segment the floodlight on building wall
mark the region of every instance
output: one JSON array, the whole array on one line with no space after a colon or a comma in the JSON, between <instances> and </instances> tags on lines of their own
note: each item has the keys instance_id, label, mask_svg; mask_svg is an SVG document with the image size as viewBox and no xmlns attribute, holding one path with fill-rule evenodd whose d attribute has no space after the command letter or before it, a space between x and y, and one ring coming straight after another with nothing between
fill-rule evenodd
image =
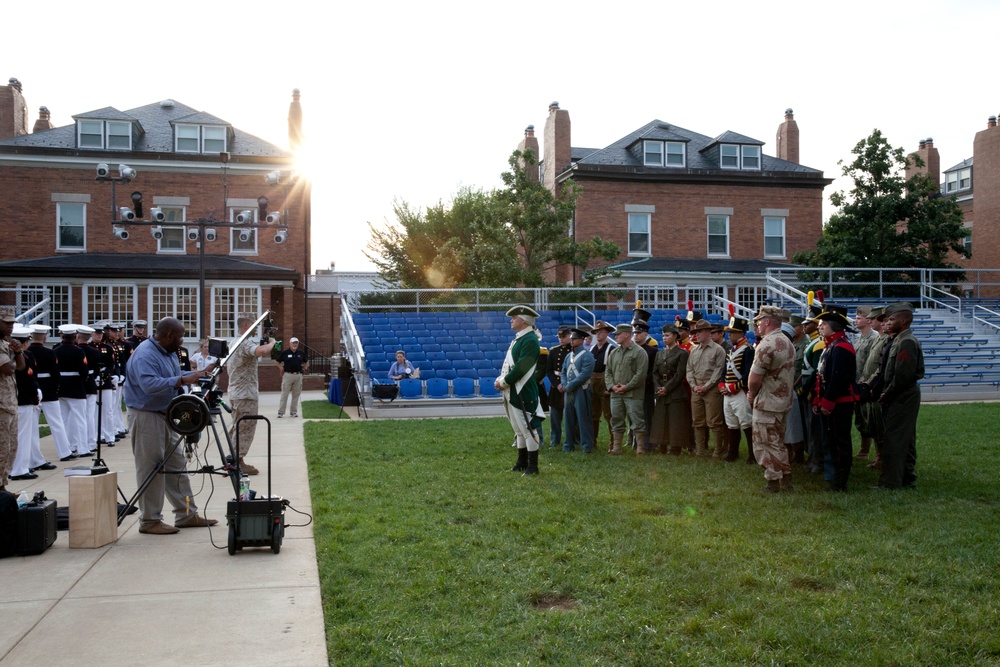
<instances>
[{"instance_id":1,"label":"floodlight on building wall","mask_svg":"<svg viewBox=\"0 0 1000 667\"><path fill-rule=\"evenodd\" d=\"M279 244L284 243L287 239L288 234L286 229L281 229L275 234L274 239L274 243Z\"/></svg>"},{"instance_id":2,"label":"floodlight on building wall","mask_svg":"<svg viewBox=\"0 0 1000 667\"><path fill-rule=\"evenodd\" d=\"M121 226L115 225L113 228L113 232L116 238L123 240L127 240L129 237L129 232Z\"/></svg>"},{"instance_id":3,"label":"floodlight on building wall","mask_svg":"<svg viewBox=\"0 0 1000 667\"><path fill-rule=\"evenodd\" d=\"M251 210L245 210L237 214L235 219L238 224L252 224L254 220L253 213Z\"/></svg>"},{"instance_id":4,"label":"floodlight on building wall","mask_svg":"<svg viewBox=\"0 0 1000 667\"><path fill-rule=\"evenodd\" d=\"M121 220L127 222L131 222L135 220L135 214L132 210L127 207L120 207L119 212Z\"/></svg>"},{"instance_id":5,"label":"floodlight on building wall","mask_svg":"<svg viewBox=\"0 0 1000 667\"><path fill-rule=\"evenodd\" d=\"M154 207L150 209L149 214L150 221L155 222L161 222L165 221L165 216L160 207Z\"/></svg>"}]
</instances>

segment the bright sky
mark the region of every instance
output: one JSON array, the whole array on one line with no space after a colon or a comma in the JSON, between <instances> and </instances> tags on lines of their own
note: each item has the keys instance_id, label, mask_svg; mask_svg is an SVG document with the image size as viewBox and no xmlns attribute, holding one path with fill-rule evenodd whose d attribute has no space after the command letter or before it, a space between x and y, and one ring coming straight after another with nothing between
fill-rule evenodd
<instances>
[{"instance_id":1,"label":"bright sky","mask_svg":"<svg viewBox=\"0 0 1000 667\"><path fill-rule=\"evenodd\" d=\"M287 147L287 112L293 88L300 88L313 182L313 269L372 270L362 252L369 238L368 223L385 224L395 198L422 207L450 198L463 186L494 188L526 126L534 123L539 138L552 100L571 113L573 146L604 147L654 118L714 137L729 129L765 141L764 153L775 154L774 135L787 107L793 107L800 130L801 163L837 177L853 146L878 126L893 145L916 151L920 138L933 137L945 169L972 155L973 137L1000 108L995 79L1000 3L984 0L843 0L839 3L754 1L563 2L512 0L501 3L447 2L264 3L256 0L95 5L53 0L40 9L24 5L17 19L9 15L0 48L1 80L16 76L22 83L33 121L40 105L48 106L57 126L72 123L71 115L107 106L123 110L169 98L211 113L282 147ZM846 186L841 179L825 192Z\"/></svg>"}]
</instances>

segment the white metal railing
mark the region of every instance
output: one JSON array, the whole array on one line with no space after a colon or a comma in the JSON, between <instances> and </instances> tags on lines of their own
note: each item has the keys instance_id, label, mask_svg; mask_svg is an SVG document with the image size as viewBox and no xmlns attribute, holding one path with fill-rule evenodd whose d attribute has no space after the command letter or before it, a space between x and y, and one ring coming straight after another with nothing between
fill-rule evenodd
<instances>
[{"instance_id":1,"label":"white metal railing","mask_svg":"<svg viewBox=\"0 0 1000 667\"><path fill-rule=\"evenodd\" d=\"M352 370L355 374L355 379L358 383L358 388L361 394L360 400L364 400L364 397L370 395L370 380L367 370L367 361L360 337L354 325L350 307L346 302L342 302L341 313L341 334Z\"/></svg>"},{"instance_id":2,"label":"white metal railing","mask_svg":"<svg viewBox=\"0 0 1000 667\"><path fill-rule=\"evenodd\" d=\"M734 305L734 313L751 323L756 313L750 308L739 304L715 293L712 298L714 306L717 306L720 312L727 312L730 305Z\"/></svg>"},{"instance_id":3,"label":"white metal railing","mask_svg":"<svg viewBox=\"0 0 1000 667\"><path fill-rule=\"evenodd\" d=\"M951 310L961 317L962 309L962 299L955 295L925 282L921 286L921 307L927 307L926 303L932 303ZM936 299L934 295L938 295ZM951 300L950 304L947 300Z\"/></svg>"},{"instance_id":4,"label":"white metal railing","mask_svg":"<svg viewBox=\"0 0 1000 667\"><path fill-rule=\"evenodd\" d=\"M773 274L769 268L767 278L767 293L768 299L779 303L790 302L800 307L804 313L808 307L808 294L789 284L777 276L781 275L776 270Z\"/></svg>"},{"instance_id":5,"label":"white metal railing","mask_svg":"<svg viewBox=\"0 0 1000 667\"><path fill-rule=\"evenodd\" d=\"M978 324L994 330L993 333L1000 336L1000 312L990 309L980 305L974 305L972 311L973 329ZM987 319L984 315L993 316L994 320Z\"/></svg>"},{"instance_id":6,"label":"white metal railing","mask_svg":"<svg viewBox=\"0 0 1000 667\"><path fill-rule=\"evenodd\" d=\"M18 322L26 326L32 325L48 319L50 299L47 297L35 305L24 311L21 315L16 318Z\"/></svg>"}]
</instances>

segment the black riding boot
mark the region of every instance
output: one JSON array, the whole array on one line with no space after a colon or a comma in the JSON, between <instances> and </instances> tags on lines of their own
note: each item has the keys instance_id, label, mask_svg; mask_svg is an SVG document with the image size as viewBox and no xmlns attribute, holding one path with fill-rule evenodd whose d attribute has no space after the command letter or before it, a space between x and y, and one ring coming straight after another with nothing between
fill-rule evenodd
<instances>
[{"instance_id":1,"label":"black riding boot","mask_svg":"<svg viewBox=\"0 0 1000 667\"><path fill-rule=\"evenodd\" d=\"M527 466L524 472L525 475L535 475L539 474L538 461L538 450L533 451L527 451Z\"/></svg>"},{"instance_id":2,"label":"black riding boot","mask_svg":"<svg viewBox=\"0 0 1000 667\"><path fill-rule=\"evenodd\" d=\"M528 466L528 456L526 448L519 448L517 461L511 471L518 472L524 472Z\"/></svg>"}]
</instances>

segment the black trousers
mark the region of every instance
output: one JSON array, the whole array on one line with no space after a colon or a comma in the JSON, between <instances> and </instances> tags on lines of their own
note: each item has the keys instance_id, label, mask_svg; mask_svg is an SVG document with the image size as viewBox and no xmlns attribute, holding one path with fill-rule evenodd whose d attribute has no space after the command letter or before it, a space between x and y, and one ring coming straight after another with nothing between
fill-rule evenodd
<instances>
[{"instance_id":1,"label":"black trousers","mask_svg":"<svg viewBox=\"0 0 1000 667\"><path fill-rule=\"evenodd\" d=\"M916 480L915 470L916 454L916 425L920 404L920 391L917 386L894 397L883 405L884 429L882 448L882 457L883 465L878 485L892 488L897 488L914 484Z\"/></svg>"},{"instance_id":2,"label":"black trousers","mask_svg":"<svg viewBox=\"0 0 1000 667\"><path fill-rule=\"evenodd\" d=\"M824 449L829 461L833 464L834 470L833 487L840 490L846 490L853 462L852 439L852 424L854 413L854 403L838 403L829 416L822 416L822 428Z\"/></svg>"}]
</instances>

